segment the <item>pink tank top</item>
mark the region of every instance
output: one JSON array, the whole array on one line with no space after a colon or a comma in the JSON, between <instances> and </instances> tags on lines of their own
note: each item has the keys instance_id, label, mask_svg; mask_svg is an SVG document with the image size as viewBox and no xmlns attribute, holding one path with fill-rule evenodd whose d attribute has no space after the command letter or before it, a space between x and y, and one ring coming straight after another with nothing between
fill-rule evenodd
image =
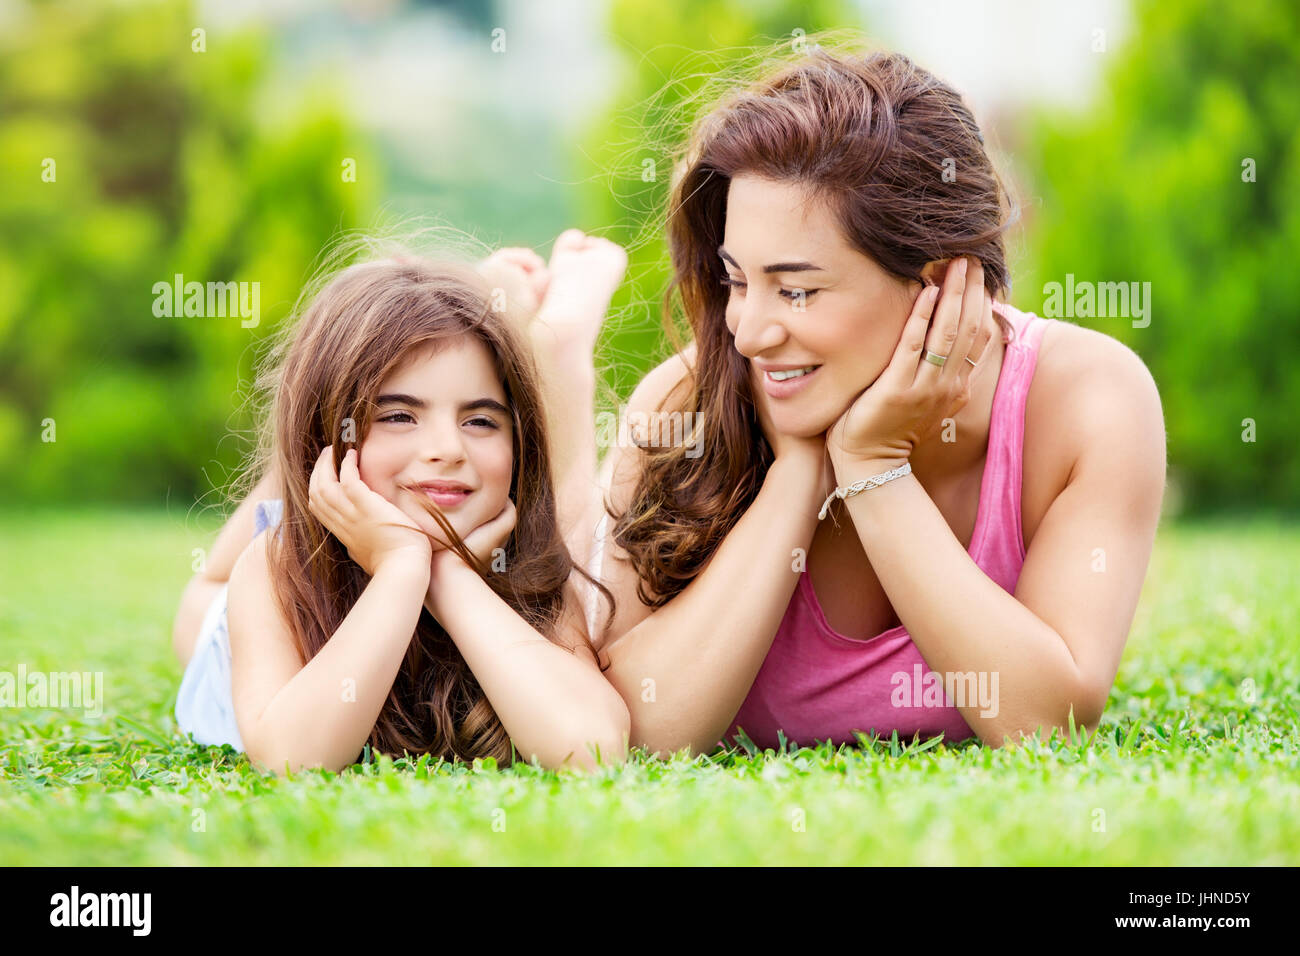
<instances>
[{"instance_id":1,"label":"pink tank top","mask_svg":"<svg viewBox=\"0 0 1300 956\"><path fill-rule=\"evenodd\" d=\"M944 693L918 693L935 682L924 680L929 668L903 625L865 640L846 637L829 627L807 573L803 573L756 679L726 735L728 744L741 728L760 749L778 748L778 729L792 742L809 746L828 739L835 744L858 742L852 731L875 732L887 740L896 729L900 741L911 741L918 731L922 740L940 734L950 743L974 736L959 710ZM976 564L1005 590L1013 594L1025 557L1021 520L1022 452L1026 398L1036 364L1038 345L1047 320L997 302L993 308L1009 320L1014 328L1006 348L992 404L988 447L975 525L968 553Z\"/></svg>"}]
</instances>

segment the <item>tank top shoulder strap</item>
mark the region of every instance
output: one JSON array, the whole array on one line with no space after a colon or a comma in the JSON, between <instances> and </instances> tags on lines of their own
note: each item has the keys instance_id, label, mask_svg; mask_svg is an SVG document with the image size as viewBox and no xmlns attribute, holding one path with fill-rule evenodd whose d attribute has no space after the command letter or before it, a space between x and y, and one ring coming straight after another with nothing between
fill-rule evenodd
<instances>
[{"instance_id":1,"label":"tank top shoulder strap","mask_svg":"<svg viewBox=\"0 0 1300 956\"><path fill-rule=\"evenodd\" d=\"M1051 320L1045 319L1034 314L1022 312L1004 303L1000 303L994 308L1011 322L1013 330L1007 344L1013 345L1019 349L1026 349L1036 354L1046 327Z\"/></svg>"},{"instance_id":2,"label":"tank top shoulder strap","mask_svg":"<svg viewBox=\"0 0 1300 956\"><path fill-rule=\"evenodd\" d=\"M257 503L254 510L255 536L268 528L278 526L282 520L284 502L280 499L269 499Z\"/></svg>"},{"instance_id":3,"label":"tank top shoulder strap","mask_svg":"<svg viewBox=\"0 0 1300 956\"><path fill-rule=\"evenodd\" d=\"M1006 343L992 408L984 488L990 497L984 546L988 566L986 572L1005 587L1013 586L1025 554L1023 543L1021 506L1023 475L1025 411L1043 332L1049 320L1016 309L1004 303L995 303L994 310L1008 320L1013 329Z\"/></svg>"}]
</instances>

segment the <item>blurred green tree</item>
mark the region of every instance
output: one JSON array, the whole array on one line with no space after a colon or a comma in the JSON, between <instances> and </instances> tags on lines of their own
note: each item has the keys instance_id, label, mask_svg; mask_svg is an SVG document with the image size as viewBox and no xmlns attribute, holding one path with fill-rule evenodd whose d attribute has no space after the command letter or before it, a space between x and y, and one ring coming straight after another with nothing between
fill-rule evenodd
<instances>
[{"instance_id":1,"label":"blurred green tree","mask_svg":"<svg viewBox=\"0 0 1300 956\"><path fill-rule=\"evenodd\" d=\"M1149 326L1123 316L1069 318L1128 343L1148 364L1161 392L1169 441L1171 491L1189 512L1255 507L1294 510L1300 485L1300 448L1294 424L1300 399L1300 271L1295 264L1300 232L1300 99L1296 95L1300 46L1300 8L1287 0L1268 0L1229 8L1194 0L1137 4L1133 37L1114 56L1099 103L1085 116L1042 115L1034 125L1023 160L1035 180L1026 262L1017 270L1015 304L1044 315L1048 282L1150 281Z\"/></svg>"},{"instance_id":2,"label":"blurred green tree","mask_svg":"<svg viewBox=\"0 0 1300 956\"><path fill-rule=\"evenodd\" d=\"M581 147L580 225L627 247L629 254L628 278L617 294L602 339L600 355L606 384L605 405L627 396L646 371L670 353L663 327L662 296L672 275L665 238L665 216L675 154L684 143L693 122L729 82L746 78L770 55L798 55L815 32L861 27L860 18L844 0L742 4L729 0L613 0L608 29L614 48L624 54L625 72L607 112L594 122Z\"/></svg>"},{"instance_id":3,"label":"blurred green tree","mask_svg":"<svg viewBox=\"0 0 1300 956\"><path fill-rule=\"evenodd\" d=\"M267 95L271 45L263 35L205 32L189 3L165 2L103 6L61 2L20 5L0 41L0 348L0 494L11 501L189 501L227 483L248 445L236 439L253 425L241 405L258 345L288 311L321 248L336 231L353 227L379 190L369 149L345 126L328 83L314 83L308 103ZM186 282L257 282L260 290L260 321L251 328L239 317L155 316L153 286L180 273ZM344 162L351 157L360 169L355 182L346 181Z\"/></svg>"}]
</instances>

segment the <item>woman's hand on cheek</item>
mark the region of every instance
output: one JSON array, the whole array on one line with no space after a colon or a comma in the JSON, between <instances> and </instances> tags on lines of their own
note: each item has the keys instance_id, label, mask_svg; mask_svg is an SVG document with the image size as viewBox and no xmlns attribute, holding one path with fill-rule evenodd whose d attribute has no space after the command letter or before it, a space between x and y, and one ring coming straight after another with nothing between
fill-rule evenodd
<instances>
[{"instance_id":1,"label":"woman's hand on cheek","mask_svg":"<svg viewBox=\"0 0 1300 956\"><path fill-rule=\"evenodd\" d=\"M942 286L929 286L921 291L907 320L891 361L879 378L856 399L828 432L827 449L837 472L848 462L876 460L883 466L896 467L908 459L916 445L932 435L969 400L969 381L974 362L983 354L994 328L990 300L984 291L982 266L961 258L950 265ZM923 359L925 349L947 357L942 367Z\"/></svg>"},{"instance_id":2,"label":"woman's hand on cheek","mask_svg":"<svg viewBox=\"0 0 1300 956\"><path fill-rule=\"evenodd\" d=\"M818 504L835 488L834 469L828 452L827 435L823 433L808 437L795 437L777 431L771 418L769 404L770 400L762 386L762 373L751 363L751 384L757 414L764 436L772 450L776 460L785 463L781 467L791 466L800 468L809 478L810 492Z\"/></svg>"},{"instance_id":3,"label":"woman's hand on cheek","mask_svg":"<svg viewBox=\"0 0 1300 956\"><path fill-rule=\"evenodd\" d=\"M763 389L762 371L750 363L751 385L757 415L764 435L776 459L798 459L811 463L819 463L826 452L825 433L804 438L792 436L778 431L773 422L770 411L770 398Z\"/></svg>"},{"instance_id":4,"label":"woman's hand on cheek","mask_svg":"<svg viewBox=\"0 0 1300 956\"><path fill-rule=\"evenodd\" d=\"M349 449L336 476L333 446L327 446L319 457L309 483L309 510L344 546L350 558L372 578L383 564L391 562L409 562L414 566L428 567L432 548L428 538L412 519L381 495L369 488L360 477L356 449Z\"/></svg>"}]
</instances>

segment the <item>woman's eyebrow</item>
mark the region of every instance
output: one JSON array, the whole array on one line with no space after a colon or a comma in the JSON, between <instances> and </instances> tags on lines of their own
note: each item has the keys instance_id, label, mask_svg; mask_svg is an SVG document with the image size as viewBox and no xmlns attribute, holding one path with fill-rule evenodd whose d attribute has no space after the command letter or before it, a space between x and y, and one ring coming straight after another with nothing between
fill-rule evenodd
<instances>
[{"instance_id":1,"label":"woman's eyebrow","mask_svg":"<svg viewBox=\"0 0 1300 956\"><path fill-rule=\"evenodd\" d=\"M762 270L764 274L784 273L808 271L825 271L811 263L803 261L797 262L780 262L764 266ZM721 245L718 250L718 254L737 269L743 271L736 261Z\"/></svg>"}]
</instances>

